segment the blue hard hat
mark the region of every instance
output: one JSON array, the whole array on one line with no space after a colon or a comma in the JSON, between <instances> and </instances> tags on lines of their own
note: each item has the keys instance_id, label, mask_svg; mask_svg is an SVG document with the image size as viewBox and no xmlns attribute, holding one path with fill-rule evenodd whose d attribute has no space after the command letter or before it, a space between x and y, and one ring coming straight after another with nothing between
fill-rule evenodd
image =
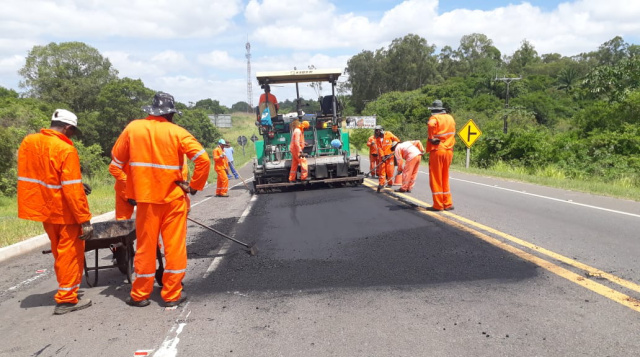
<instances>
[{"instance_id":1,"label":"blue hard hat","mask_svg":"<svg viewBox=\"0 0 640 357\"><path fill-rule=\"evenodd\" d=\"M225 145L226 145L226 141L223 139L219 139L218 144Z\"/></svg>"},{"instance_id":2,"label":"blue hard hat","mask_svg":"<svg viewBox=\"0 0 640 357\"><path fill-rule=\"evenodd\" d=\"M337 149L341 147L342 145L342 144L339 139L334 139L331 141L331 145L332 147Z\"/></svg>"}]
</instances>

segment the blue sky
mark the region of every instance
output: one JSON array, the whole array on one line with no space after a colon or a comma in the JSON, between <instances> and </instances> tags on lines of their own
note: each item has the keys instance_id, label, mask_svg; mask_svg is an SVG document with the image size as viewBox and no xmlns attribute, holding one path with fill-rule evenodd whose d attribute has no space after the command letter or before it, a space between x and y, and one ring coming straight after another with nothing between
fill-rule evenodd
<instances>
[{"instance_id":1,"label":"blue sky","mask_svg":"<svg viewBox=\"0 0 640 357\"><path fill-rule=\"evenodd\" d=\"M247 101L247 70L244 46L248 38L252 47L252 102L257 102L259 91L255 78L255 72L305 68L310 65L320 68L344 68L349 58L362 51L387 47L391 41L411 33L418 34L439 49L446 45L457 48L461 37L473 33L484 33L504 55L511 55L526 38L540 54L555 52L567 55L596 50L599 45L619 35L627 42L638 44L640 31L640 0L507 1L369 0L349 1L319 0L183 0L176 2L157 0L121 0L99 1L73 0L3 0L4 10L0 15L0 85L20 91L18 70L23 66L25 57L33 46L56 42L80 41L94 47L111 60L121 77L141 78L147 87L168 92L185 104L210 97L229 107L239 101ZM273 89L280 100L295 98L295 90L292 86ZM301 88L302 95L310 99L316 95L311 88Z\"/></svg>"}]
</instances>

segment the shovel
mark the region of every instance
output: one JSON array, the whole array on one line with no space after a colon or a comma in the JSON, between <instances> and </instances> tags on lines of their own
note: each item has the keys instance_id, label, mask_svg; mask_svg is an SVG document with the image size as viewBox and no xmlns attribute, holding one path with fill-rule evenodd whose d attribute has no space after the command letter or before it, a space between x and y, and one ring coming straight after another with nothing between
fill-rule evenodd
<instances>
[{"instance_id":1,"label":"shovel","mask_svg":"<svg viewBox=\"0 0 640 357\"><path fill-rule=\"evenodd\" d=\"M247 248L245 251L252 256L256 256L258 251L255 245L250 245L246 243L240 241L223 233L208 226L204 224L189 217L187 217L188 220L200 226L226 238L234 242Z\"/></svg>"}]
</instances>

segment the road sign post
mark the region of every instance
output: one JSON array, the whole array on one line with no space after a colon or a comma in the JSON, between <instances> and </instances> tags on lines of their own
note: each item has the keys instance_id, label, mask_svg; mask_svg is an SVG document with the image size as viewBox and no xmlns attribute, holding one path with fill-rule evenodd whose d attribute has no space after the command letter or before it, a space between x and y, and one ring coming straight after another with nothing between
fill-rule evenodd
<instances>
[{"instance_id":1,"label":"road sign post","mask_svg":"<svg viewBox=\"0 0 640 357\"><path fill-rule=\"evenodd\" d=\"M246 145L248 140L247 140L246 136L242 136L244 135L240 136L237 139L238 144L241 145L242 149L243 156L245 156L245 145Z\"/></svg>"},{"instance_id":2,"label":"road sign post","mask_svg":"<svg viewBox=\"0 0 640 357\"><path fill-rule=\"evenodd\" d=\"M464 142L467 147L466 154L466 168L469 168L470 156L470 148L475 142L482 134L480 130L471 118L462 128L458 133L458 135L463 142Z\"/></svg>"}]
</instances>

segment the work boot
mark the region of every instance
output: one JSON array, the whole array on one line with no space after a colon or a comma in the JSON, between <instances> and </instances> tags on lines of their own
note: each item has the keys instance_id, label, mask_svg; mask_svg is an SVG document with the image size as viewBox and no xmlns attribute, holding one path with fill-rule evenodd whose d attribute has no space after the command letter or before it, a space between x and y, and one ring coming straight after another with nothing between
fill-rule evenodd
<instances>
[{"instance_id":1,"label":"work boot","mask_svg":"<svg viewBox=\"0 0 640 357\"><path fill-rule=\"evenodd\" d=\"M128 297L125 302L129 305L135 307L144 307L150 305L150 301L147 299L142 300L138 301L133 300L133 298L129 297Z\"/></svg>"},{"instance_id":2,"label":"work boot","mask_svg":"<svg viewBox=\"0 0 640 357\"><path fill-rule=\"evenodd\" d=\"M219 197L229 197L229 195L227 194L217 194L214 196Z\"/></svg>"},{"instance_id":3,"label":"work boot","mask_svg":"<svg viewBox=\"0 0 640 357\"><path fill-rule=\"evenodd\" d=\"M185 302L188 298L187 293L183 290L181 293L180 297L178 300L169 302L165 302L165 306L168 307L173 307L178 306Z\"/></svg>"},{"instance_id":4,"label":"work boot","mask_svg":"<svg viewBox=\"0 0 640 357\"><path fill-rule=\"evenodd\" d=\"M396 189L395 192L405 193L406 192L410 192L401 188L398 189Z\"/></svg>"},{"instance_id":5,"label":"work boot","mask_svg":"<svg viewBox=\"0 0 640 357\"><path fill-rule=\"evenodd\" d=\"M58 303L54 310L54 315L61 315L70 312L87 308L92 305L92 301L89 299L78 299L78 302L74 304L72 303Z\"/></svg>"},{"instance_id":6,"label":"work boot","mask_svg":"<svg viewBox=\"0 0 640 357\"><path fill-rule=\"evenodd\" d=\"M384 185L378 185L377 190L378 193L382 191L380 190L384 188Z\"/></svg>"},{"instance_id":7,"label":"work boot","mask_svg":"<svg viewBox=\"0 0 640 357\"><path fill-rule=\"evenodd\" d=\"M393 186L393 184L390 180L387 184L387 187L392 188Z\"/></svg>"},{"instance_id":8,"label":"work boot","mask_svg":"<svg viewBox=\"0 0 640 357\"><path fill-rule=\"evenodd\" d=\"M450 211L454 210L454 206L448 206L450 207L445 207L444 210L449 211Z\"/></svg>"}]
</instances>

